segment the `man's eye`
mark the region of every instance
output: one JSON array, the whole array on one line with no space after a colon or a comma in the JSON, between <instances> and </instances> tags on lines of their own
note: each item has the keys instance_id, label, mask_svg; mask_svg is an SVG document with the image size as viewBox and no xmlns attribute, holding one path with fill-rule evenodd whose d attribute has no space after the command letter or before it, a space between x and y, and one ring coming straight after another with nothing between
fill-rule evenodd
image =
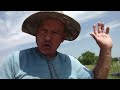
<instances>
[{"instance_id":1,"label":"man's eye","mask_svg":"<svg viewBox=\"0 0 120 90\"><path fill-rule=\"evenodd\" d=\"M58 35L60 33L56 32L51 32L54 34Z\"/></svg>"},{"instance_id":2,"label":"man's eye","mask_svg":"<svg viewBox=\"0 0 120 90\"><path fill-rule=\"evenodd\" d=\"M52 32L55 34L57 34L57 32Z\"/></svg>"},{"instance_id":3,"label":"man's eye","mask_svg":"<svg viewBox=\"0 0 120 90\"><path fill-rule=\"evenodd\" d=\"M42 29L39 31L43 32L47 32L47 29Z\"/></svg>"}]
</instances>

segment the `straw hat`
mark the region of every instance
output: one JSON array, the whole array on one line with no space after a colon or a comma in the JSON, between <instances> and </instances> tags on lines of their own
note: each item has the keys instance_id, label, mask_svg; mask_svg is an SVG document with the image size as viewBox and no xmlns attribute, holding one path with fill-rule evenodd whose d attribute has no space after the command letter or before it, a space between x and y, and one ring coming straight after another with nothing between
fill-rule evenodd
<instances>
[{"instance_id":1,"label":"straw hat","mask_svg":"<svg viewBox=\"0 0 120 90\"><path fill-rule=\"evenodd\" d=\"M81 26L80 25L77 21L70 17L64 14L62 13L64 12L52 11L42 11L35 13L30 16L27 18L25 20L22 25L22 31L26 33L30 34L34 36L36 35L37 27L38 29L38 23L39 25L41 21L42 22L44 19L49 18L55 18L59 20L63 23L64 23L65 27L65 31L67 34L65 38L65 40L71 41L76 39L78 36L81 30Z\"/></svg>"}]
</instances>

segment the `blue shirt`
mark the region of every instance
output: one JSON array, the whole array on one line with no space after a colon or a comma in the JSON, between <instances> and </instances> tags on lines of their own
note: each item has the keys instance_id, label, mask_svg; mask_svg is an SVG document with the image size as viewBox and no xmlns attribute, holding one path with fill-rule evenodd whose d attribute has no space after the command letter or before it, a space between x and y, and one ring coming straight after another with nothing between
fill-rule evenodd
<instances>
[{"instance_id":1,"label":"blue shirt","mask_svg":"<svg viewBox=\"0 0 120 90\"><path fill-rule=\"evenodd\" d=\"M50 78L57 79L92 79L94 76L92 71L91 71L83 65L75 58L72 56L71 56L57 52L57 53L56 57L55 57L50 60L47 59L44 55L39 52L38 52L37 48L31 48L29 49L23 50L15 52L10 55L4 60L3 61L0 65L0 79L52 79Z\"/></svg>"}]
</instances>

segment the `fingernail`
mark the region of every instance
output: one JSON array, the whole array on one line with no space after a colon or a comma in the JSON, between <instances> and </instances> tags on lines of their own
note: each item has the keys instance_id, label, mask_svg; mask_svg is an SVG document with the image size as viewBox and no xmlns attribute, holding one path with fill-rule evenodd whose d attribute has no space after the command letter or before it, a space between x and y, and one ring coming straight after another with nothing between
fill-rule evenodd
<instances>
[{"instance_id":1,"label":"fingernail","mask_svg":"<svg viewBox=\"0 0 120 90\"><path fill-rule=\"evenodd\" d=\"M96 25L96 24L94 24L93 26L95 29Z\"/></svg>"},{"instance_id":2,"label":"fingernail","mask_svg":"<svg viewBox=\"0 0 120 90\"><path fill-rule=\"evenodd\" d=\"M98 22L99 27L101 24L101 22Z\"/></svg>"}]
</instances>

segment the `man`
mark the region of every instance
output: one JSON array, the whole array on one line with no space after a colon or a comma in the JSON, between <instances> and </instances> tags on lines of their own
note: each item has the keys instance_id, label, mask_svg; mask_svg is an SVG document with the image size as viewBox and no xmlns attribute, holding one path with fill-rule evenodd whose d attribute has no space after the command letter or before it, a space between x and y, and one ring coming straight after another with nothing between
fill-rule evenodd
<instances>
[{"instance_id":1,"label":"man","mask_svg":"<svg viewBox=\"0 0 120 90\"><path fill-rule=\"evenodd\" d=\"M79 23L72 18L60 12L46 11L44 12L39 12L32 15L27 18L24 22L22 26L22 31L26 33L30 34L36 37L36 39L37 47L19 51L12 54L8 57L3 62L0 66L0 78L5 79L93 79L91 78L100 79L106 79L108 75L110 67L111 57L112 41L109 35L109 29L108 27L105 31L104 28L104 24L102 23L98 23L98 28L95 24L93 27L94 32L90 34L92 35L92 36L96 41L100 48L100 53L98 62L95 67L93 71L89 70L76 59L74 57L57 52L57 49L64 40L66 40L70 41L75 40L78 36L80 32L81 28Z\"/></svg>"}]
</instances>

